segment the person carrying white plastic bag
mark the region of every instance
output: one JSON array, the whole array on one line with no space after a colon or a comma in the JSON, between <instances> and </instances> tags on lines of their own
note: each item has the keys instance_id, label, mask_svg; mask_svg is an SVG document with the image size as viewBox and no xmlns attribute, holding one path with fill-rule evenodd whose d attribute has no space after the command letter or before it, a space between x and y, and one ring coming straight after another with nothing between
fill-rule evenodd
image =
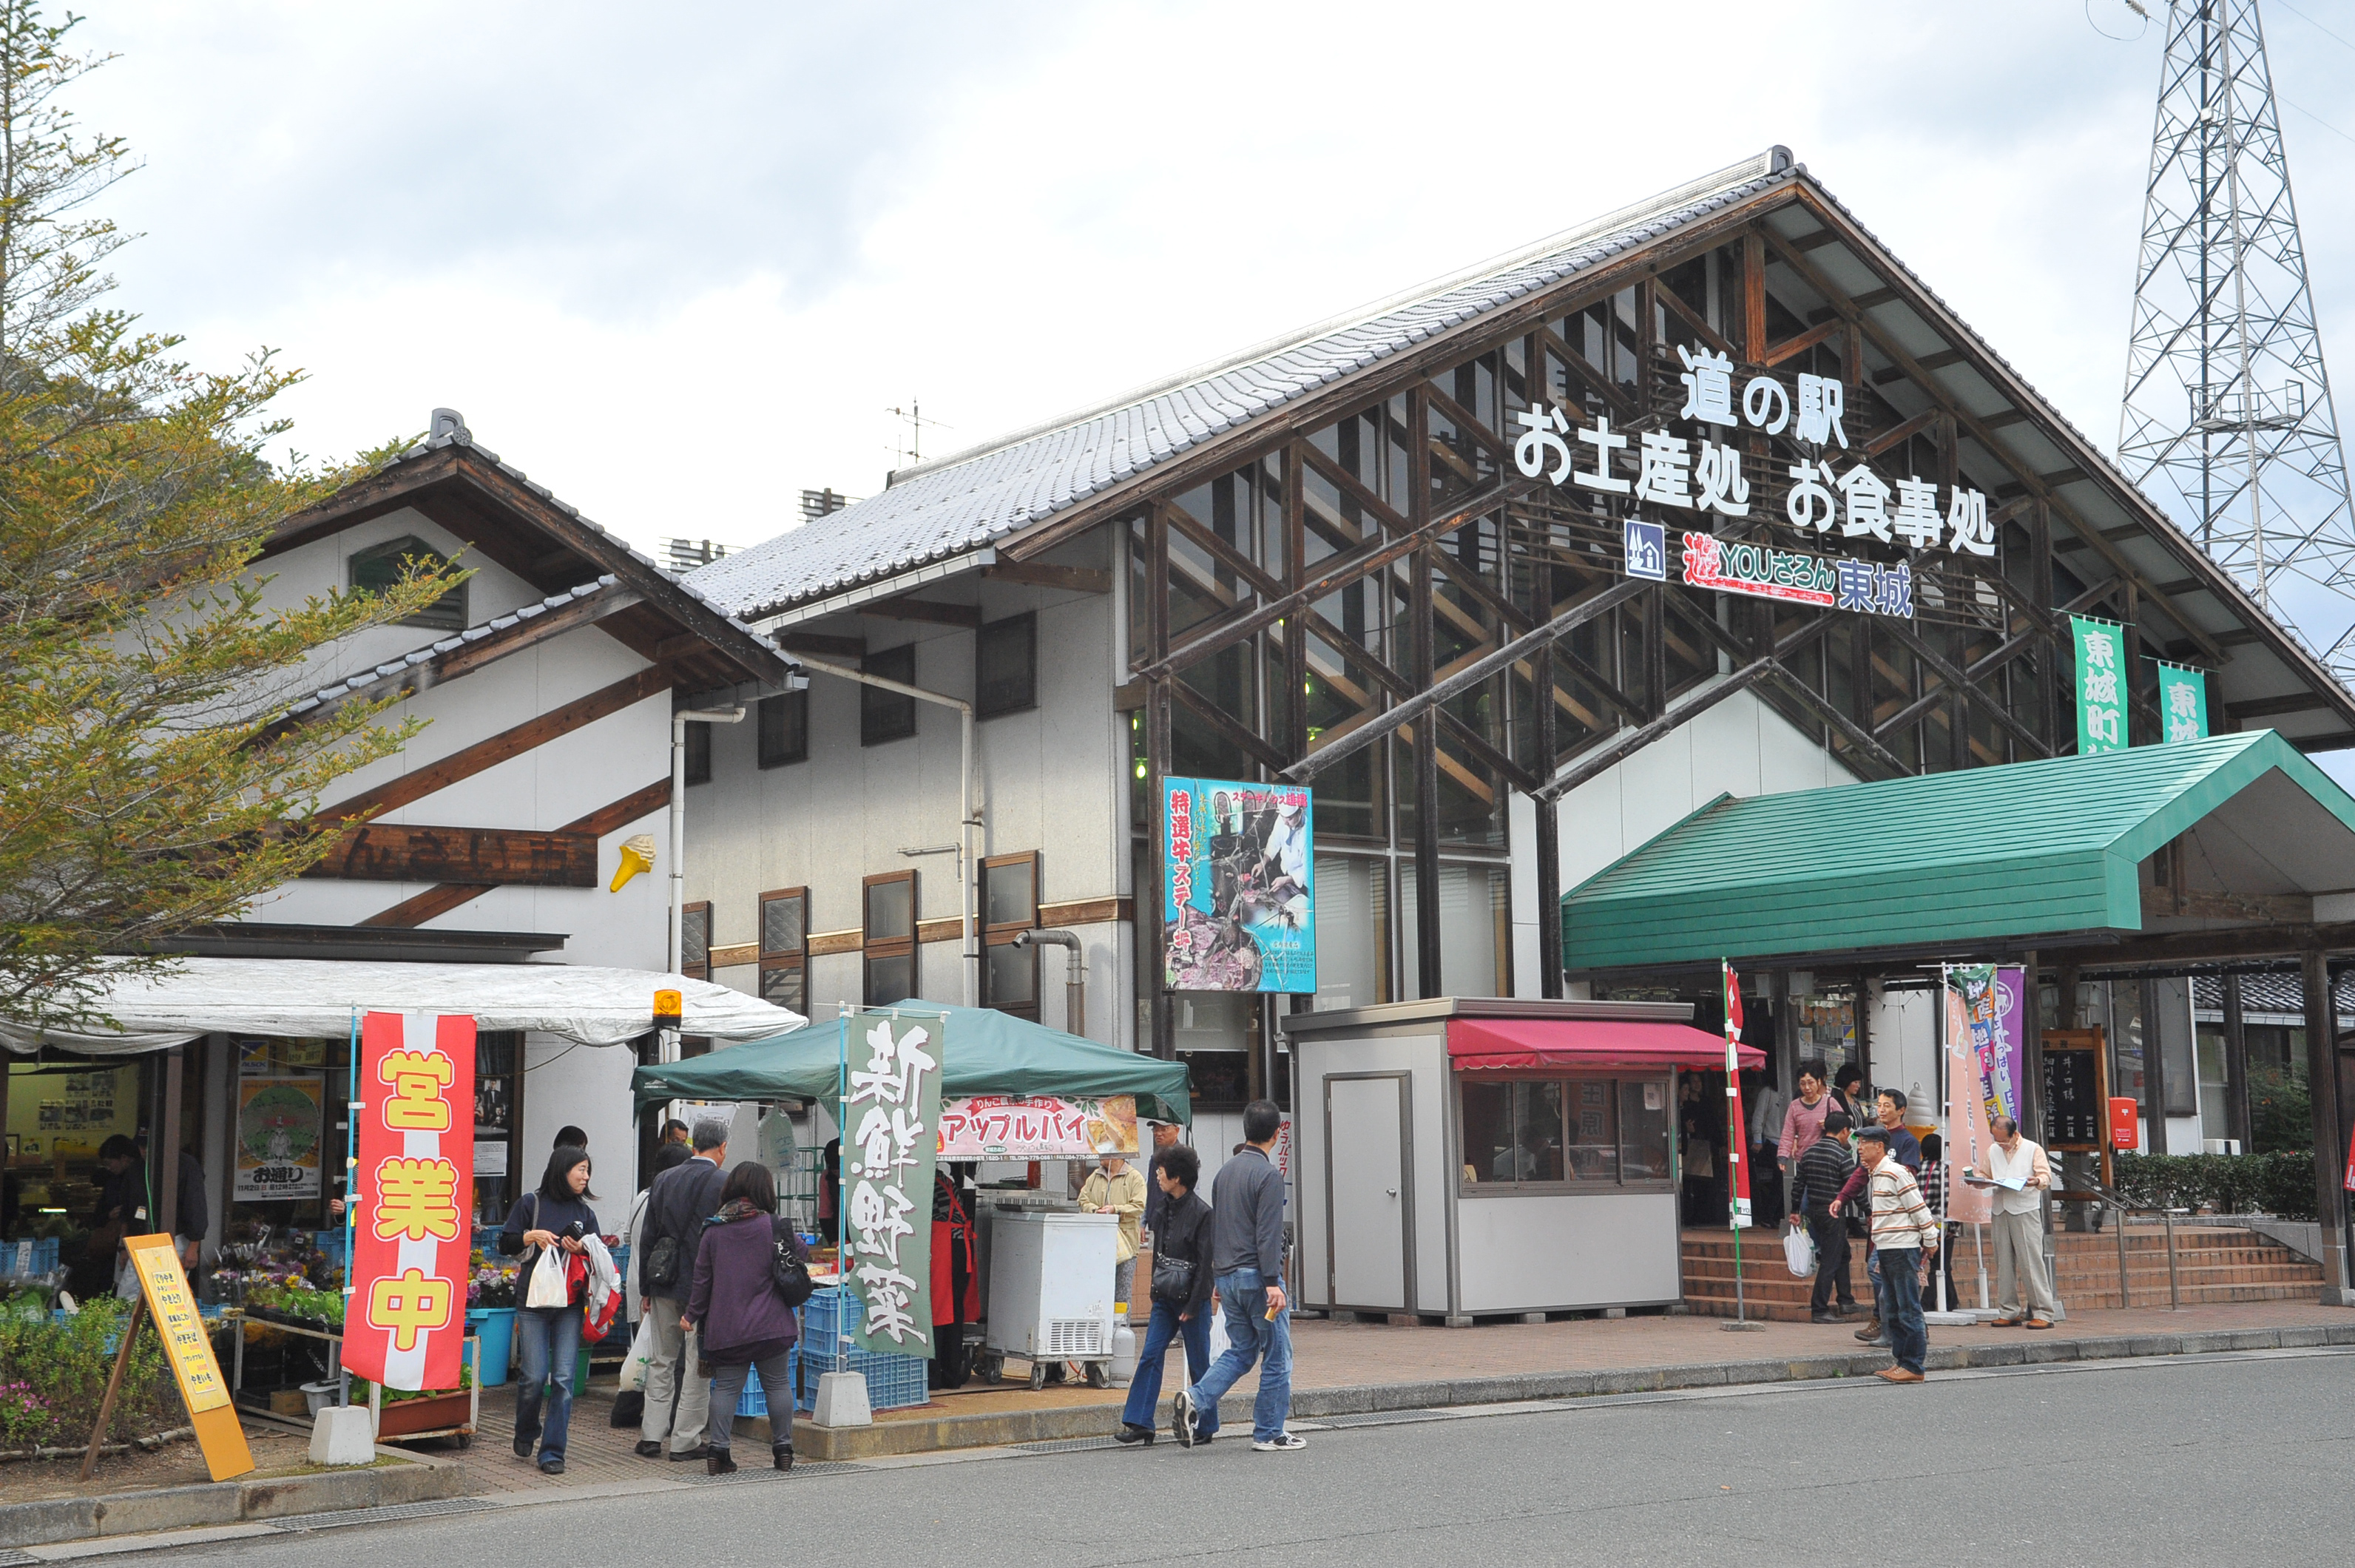
<instances>
[{"instance_id":1,"label":"person carrying white plastic bag","mask_svg":"<svg viewBox=\"0 0 2355 1568\"><path fill-rule=\"evenodd\" d=\"M546 1474L561 1475L590 1270L587 1264L588 1241L602 1229L589 1204L591 1165L585 1149L561 1145L552 1152L539 1186L513 1207L498 1241L501 1253L522 1257L527 1283L515 1322L516 1348L522 1373L517 1385L514 1450L518 1458L531 1459L537 1444L539 1468ZM570 1265L575 1257L584 1261L577 1286ZM602 1269L611 1287L611 1261Z\"/></svg>"}]
</instances>

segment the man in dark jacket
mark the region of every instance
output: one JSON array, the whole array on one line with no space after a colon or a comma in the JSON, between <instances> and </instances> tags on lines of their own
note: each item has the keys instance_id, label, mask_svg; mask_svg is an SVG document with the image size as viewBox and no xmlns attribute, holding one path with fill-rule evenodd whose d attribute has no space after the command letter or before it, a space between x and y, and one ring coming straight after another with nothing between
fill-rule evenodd
<instances>
[{"instance_id":1,"label":"man in dark jacket","mask_svg":"<svg viewBox=\"0 0 2355 1568\"><path fill-rule=\"evenodd\" d=\"M709 1457L706 1435L710 1382L696 1374L697 1336L680 1326L692 1285L697 1252L705 1223L719 1208L729 1125L709 1117L691 1129L695 1154L686 1162L658 1176L650 1189L640 1243L644 1254L634 1258L646 1299L645 1317L652 1327L652 1349L645 1374L644 1412L636 1454L650 1458L662 1454L667 1437L671 1460L684 1462Z\"/></svg>"},{"instance_id":2,"label":"man in dark jacket","mask_svg":"<svg viewBox=\"0 0 2355 1568\"><path fill-rule=\"evenodd\" d=\"M1213 1213L1195 1191L1199 1173L1199 1155L1189 1147L1173 1142L1155 1154L1156 1181L1163 1204L1153 1253L1154 1271L1149 1285L1151 1317L1116 1440L1150 1445L1156 1436L1155 1412L1160 1394L1166 1354L1172 1339L1183 1338L1188 1382L1202 1377L1208 1368L1213 1263ZM1215 1435L1218 1416L1215 1404L1205 1411L1193 1436L1196 1444L1210 1442ZM1189 1273L1184 1295L1165 1295L1163 1285L1182 1268Z\"/></svg>"},{"instance_id":3,"label":"man in dark jacket","mask_svg":"<svg viewBox=\"0 0 2355 1568\"><path fill-rule=\"evenodd\" d=\"M1289 1334L1289 1304L1284 1286L1285 1179L1271 1158L1282 1129L1281 1111L1271 1102L1258 1099L1245 1107L1245 1148L1220 1169L1213 1189L1212 1261L1231 1346L1200 1380L1173 1399L1173 1431L1181 1445L1192 1446L1226 1391L1264 1353L1254 1411L1253 1450L1276 1453L1305 1447L1305 1439L1286 1430L1292 1356Z\"/></svg>"},{"instance_id":4,"label":"man in dark jacket","mask_svg":"<svg viewBox=\"0 0 2355 1568\"><path fill-rule=\"evenodd\" d=\"M1856 1307L1849 1274L1849 1249L1846 1223L1830 1212L1833 1202L1856 1168L1849 1147L1849 1122L1846 1113L1833 1108L1823 1115L1819 1135L1799 1157L1792 1173L1791 1220L1795 1226L1804 1223L1817 1252L1817 1273L1812 1294L1811 1321L1834 1324L1854 1314ZM1835 1291L1838 1297L1838 1313L1833 1312Z\"/></svg>"}]
</instances>

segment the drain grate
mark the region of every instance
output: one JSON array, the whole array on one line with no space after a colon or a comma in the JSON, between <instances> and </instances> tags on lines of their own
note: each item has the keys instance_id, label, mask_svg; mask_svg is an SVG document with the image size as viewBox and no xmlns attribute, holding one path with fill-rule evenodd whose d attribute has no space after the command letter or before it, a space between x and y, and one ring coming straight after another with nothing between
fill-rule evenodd
<instances>
[{"instance_id":1,"label":"drain grate","mask_svg":"<svg viewBox=\"0 0 2355 1568\"><path fill-rule=\"evenodd\" d=\"M0 1568L20 1568L24 1565L33 1564L44 1561L27 1552L14 1549L0 1549Z\"/></svg>"},{"instance_id":2,"label":"drain grate","mask_svg":"<svg viewBox=\"0 0 2355 1568\"><path fill-rule=\"evenodd\" d=\"M1035 1454L1048 1454L1093 1450L1123 1446L1116 1438L1110 1436L1031 1442L1009 1445L1021 1452Z\"/></svg>"},{"instance_id":3,"label":"drain grate","mask_svg":"<svg viewBox=\"0 0 2355 1568\"><path fill-rule=\"evenodd\" d=\"M1423 1408L1323 1416L1316 1419L1326 1425L1334 1428L1365 1427L1453 1419L1452 1413L1437 1409Z\"/></svg>"},{"instance_id":4,"label":"drain grate","mask_svg":"<svg viewBox=\"0 0 2355 1568\"><path fill-rule=\"evenodd\" d=\"M398 1520L471 1513L496 1509L499 1505L476 1498L455 1498L291 1516L262 1521L278 1531L298 1533Z\"/></svg>"}]
</instances>

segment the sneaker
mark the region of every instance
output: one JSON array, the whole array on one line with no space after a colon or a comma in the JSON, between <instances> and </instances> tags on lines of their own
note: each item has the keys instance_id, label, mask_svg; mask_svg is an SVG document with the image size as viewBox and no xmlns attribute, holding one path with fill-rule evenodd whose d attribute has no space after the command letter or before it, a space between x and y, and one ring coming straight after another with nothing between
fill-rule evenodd
<instances>
[{"instance_id":1,"label":"sneaker","mask_svg":"<svg viewBox=\"0 0 2355 1568\"><path fill-rule=\"evenodd\" d=\"M1254 1439L1252 1445L1255 1452L1292 1451L1307 1447L1305 1438L1298 1435L1286 1431L1273 1439Z\"/></svg>"},{"instance_id":2,"label":"sneaker","mask_svg":"<svg viewBox=\"0 0 2355 1568\"><path fill-rule=\"evenodd\" d=\"M1881 1339L1881 1322L1875 1317L1868 1320L1865 1327L1856 1331L1854 1336L1859 1341L1872 1342Z\"/></svg>"},{"instance_id":3,"label":"sneaker","mask_svg":"<svg viewBox=\"0 0 2355 1568\"><path fill-rule=\"evenodd\" d=\"M1195 1411L1190 1390L1181 1390L1172 1398L1172 1435L1181 1446L1190 1448L1196 1441L1193 1425Z\"/></svg>"}]
</instances>

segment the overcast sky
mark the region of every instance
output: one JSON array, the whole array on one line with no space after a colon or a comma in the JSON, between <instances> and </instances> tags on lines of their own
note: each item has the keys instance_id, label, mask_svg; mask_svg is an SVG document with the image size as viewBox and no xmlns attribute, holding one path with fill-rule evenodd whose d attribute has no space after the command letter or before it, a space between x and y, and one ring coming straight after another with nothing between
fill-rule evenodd
<instances>
[{"instance_id":1,"label":"overcast sky","mask_svg":"<svg viewBox=\"0 0 2355 1568\"><path fill-rule=\"evenodd\" d=\"M115 216L147 236L118 258L122 304L188 337L200 365L269 344L312 376L288 400L303 449L336 454L423 427L433 405L459 408L481 443L643 547L670 534L751 543L785 527L803 486L871 493L904 436L884 410L922 399L927 455L979 441L1473 261L1782 143L2105 448L2115 442L2133 262L2163 36L2118 0L1668 5L1302 4L764 5L172 4L90 0L85 45L121 52L76 101L88 124L130 135L146 164L113 197ZM2265 0L2272 56L2327 349L2355 371L2355 81L2351 0Z\"/></svg>"}]
</instances>

